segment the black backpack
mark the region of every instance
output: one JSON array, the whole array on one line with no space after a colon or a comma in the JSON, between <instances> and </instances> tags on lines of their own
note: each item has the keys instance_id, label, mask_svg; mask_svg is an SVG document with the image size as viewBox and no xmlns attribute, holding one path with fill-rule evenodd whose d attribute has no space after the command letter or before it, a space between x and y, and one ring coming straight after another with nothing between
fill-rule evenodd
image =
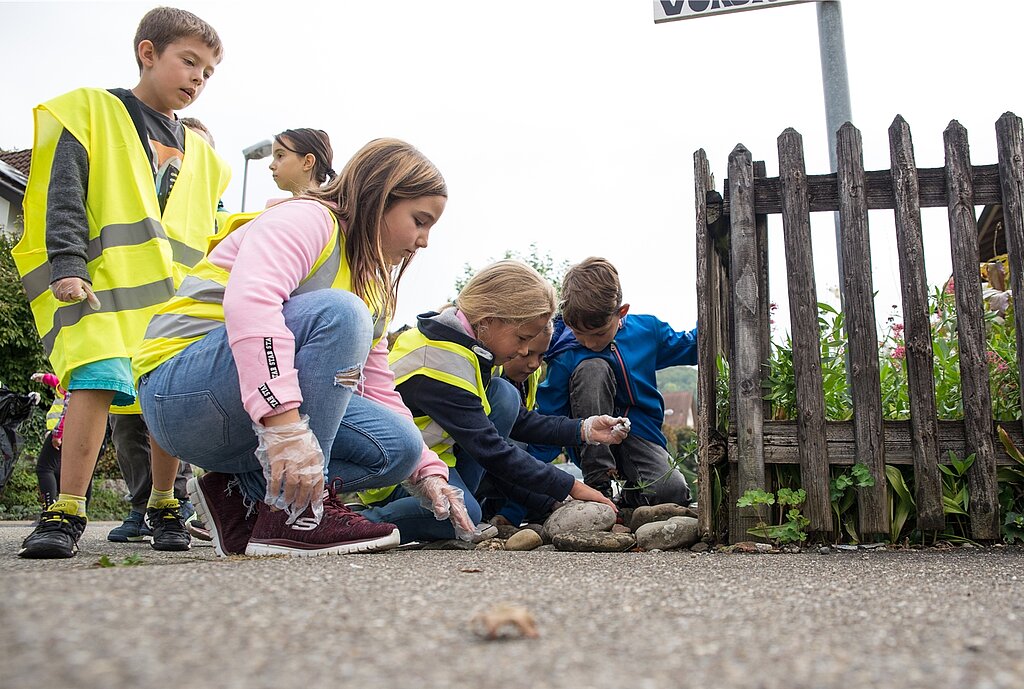
<instances>
[{"instance_id":1,"label":"black backpack","mask_svg":"<svg viewBox=\"0 0 1024 689\"><path fill-rule=\"evenodd\" d=\"M21 424L30 416L35 401L27 395L16 393L0 385L0 493L1 495L14 469L15 464L21 453L23 441L18 431Z\"/></svg>"}]
</instances>

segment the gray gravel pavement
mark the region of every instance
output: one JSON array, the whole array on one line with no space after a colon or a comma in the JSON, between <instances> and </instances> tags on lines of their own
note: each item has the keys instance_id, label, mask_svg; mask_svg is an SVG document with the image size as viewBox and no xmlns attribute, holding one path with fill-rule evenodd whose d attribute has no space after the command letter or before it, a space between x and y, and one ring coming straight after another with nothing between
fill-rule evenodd
<instances>
[{"instance_id":1,"label":"gray gravel pavement","mask_svg":"<svg viewBox=\"0 0 1024 689\"><path fill-rule=\"evenodd\" d=\"M104 540L111 523L89 525L80 555L68 561L26 561L13 555L29 528L0 523L0 687L148 688L173 686L302 689L316 685L366 689L465 687L473 689L573 687L620 688L689 687L763 689L890 687L940 689L1022 689L1024 678L1024 549L757 555L670 553L599 554L421 551L303 559L217 559L209 546L181 554L160 554L145 545L115 545ZM485 641L474 634L471 616L499 601L525 606L536 618L541 638ZM137 553L142 566L95 567L101 554L118 563Z\"/></svg>"}]
</instances>

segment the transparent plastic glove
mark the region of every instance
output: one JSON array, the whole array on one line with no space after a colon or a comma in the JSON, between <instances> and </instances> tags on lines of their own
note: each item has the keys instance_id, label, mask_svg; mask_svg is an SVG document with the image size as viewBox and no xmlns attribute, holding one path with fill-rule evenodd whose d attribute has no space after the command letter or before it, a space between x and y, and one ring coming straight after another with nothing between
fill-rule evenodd
<instances>
[{"instance_id":1,"label":"transparent plastic glove","mask_svg":"<svg viewBox=\"0 0 1024 689\"><path fill-rule=\"evenodd\" d=\"M88 282L76 277L72 277L59 280L51 284L50 288L55 297L60 301L64 302L73 303L87 300L90 307L94 310L99 310L101 305Z\"/></svg>"},{"instance_id":2,"label":"transparent plastic glove","mask_svg":"<svg viewBox=\"0 0 1024 689\"><path fill-rule=\"evenodd\" d=\"M449 484L443 477L436 475L428 475L416 483L408 482L404 484L409 493L420 500L421 505L432 512L437 520L442 521L447 519L451 521L457 537L462 540L470 541L477 533L476 527L469 517L465 504L463 490Z\"/></svg>"},{"instance_id":3,"label":"transparent plastic glove","mask_svg":"<svg viewBox=\"0 0 1024 689\"><path fill-rule=\"evenodd\" d=\"M264 500L268 505L287 511L289 515L287 523L292 524L310 506L317 524L323 515L324 470L324 456L317 440L308 426L308 416L302 415L299 422L269 427L258 424L252 424L259 443L255 454L262 467L267 484L267 491Z\"/></svg>"},{"instance_id":4,"label":"transparent plastic glove","mask_svg":"<svg viewBox=\"0 0 1024 689\"><path fill-rule=\"evenodd\" d=\"M630 422L628 418L622 417L614 417L607 415L596 415L584 419L582 429L582 440L589 445L607 444L612 445L621 443L627 436L630 430Z\"/></svg>"},{"instance_id":5,"label":"transparent plastic glove","mask_svg":"<svg viewBox=\"0 0 1024 689\"><path fill-rule=\"evenodd\" d=\"M31 381L39 383L43 382L43 380L46 374L42 372L36 372L31 375L30 378Z\"/></svg>"},{"instance_id":6,"label":"transparent plastic glove","mask_svg":"<svg viewBox=\"0 0 1024 689\"><path fill-rule=\"evenodd\" d=\"M33 391L26 394L33 405L38 405L41 400L41 395L37 392Z\"/></svg>"}]
</instances>

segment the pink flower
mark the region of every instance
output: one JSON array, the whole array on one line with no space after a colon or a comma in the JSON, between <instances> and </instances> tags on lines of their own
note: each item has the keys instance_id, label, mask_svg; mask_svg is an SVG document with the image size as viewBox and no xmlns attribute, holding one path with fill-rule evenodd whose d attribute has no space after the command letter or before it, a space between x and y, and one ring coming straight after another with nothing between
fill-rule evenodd
<instances>
[{"instance_id":1,"label":"pink flower","mask_svg":"<svg viewBox=\"0 0 1024 689\"><path fill-rule=\"evenodd\" d=\"M954 294L954 281L952 277L951 277L946 284L944 291L947 294Z\"/></svg>"},{"instance_id":2,"label":"pink flower","mask_svg":"<svg viewBox=\"0 0 1024 689\"><path fill-rule=\"evenodd\" d=\"M902 337L904 331L905 325L902 323L897 323L892 326L892 334L894 338L898 338Z\"/></svg>"},{"instance_id":3,"label":"pink flower","mask_svg":"<svg viewBox=\"0 0 1024 689\"><path fill-rule=\"evenodd\" d=\"M905 346L901 345L895 348L892 353L892 358L900 360L905 359L906 355L906 350Z\"/></svg>"}]
</instances>

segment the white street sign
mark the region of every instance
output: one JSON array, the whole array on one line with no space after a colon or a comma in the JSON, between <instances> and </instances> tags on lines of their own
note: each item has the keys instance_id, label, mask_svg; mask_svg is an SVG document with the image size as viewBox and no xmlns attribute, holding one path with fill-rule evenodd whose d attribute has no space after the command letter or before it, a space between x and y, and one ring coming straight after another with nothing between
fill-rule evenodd
<instances>
[{"instance_id":1,"label":"white street sign","mask_svg":"<svg viewBox=\"0 0 1024 689\"><path fill-rule=\"evenodd\" d=\"M817 1L815 0L653 0L655 23L697 18L709 15L765 8L790 4Z\"/></svg>"}]
</instances>

